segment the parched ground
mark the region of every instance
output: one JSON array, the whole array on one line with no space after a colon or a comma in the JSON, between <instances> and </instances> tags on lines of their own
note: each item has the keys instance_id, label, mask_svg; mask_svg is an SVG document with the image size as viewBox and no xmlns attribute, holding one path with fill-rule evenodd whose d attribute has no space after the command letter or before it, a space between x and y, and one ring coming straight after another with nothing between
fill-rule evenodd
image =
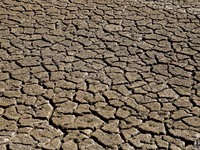
<instances>
[{"instance_id":1,"label":"parched ground","mask_svg":"<svg viewBox=\"0 0 200 150\"><path fill-rule=\"evenodd\" d=\"M0 150L127 150L197 150L200 134L200 21L200 2L188 1L177 2L176 0L172 1L116 0L0 0Z\"/></svg>"}]
</instances>

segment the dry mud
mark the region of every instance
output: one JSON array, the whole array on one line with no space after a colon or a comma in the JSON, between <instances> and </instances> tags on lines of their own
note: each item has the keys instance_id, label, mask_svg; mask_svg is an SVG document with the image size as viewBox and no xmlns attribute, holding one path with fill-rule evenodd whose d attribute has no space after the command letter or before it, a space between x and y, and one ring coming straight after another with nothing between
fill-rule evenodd
<instances>
[{"instance_id":1,"label":"dry mud","mask_svg":"<svg viewBox=\"0 0 200 150\"><path fill-rule=\"evenodd\" d=\"M198 139L200 135L200 24L200 1L175 1L107 0L3 0L0 3L0 150L7 150L90 150L191 150L198 149Z\"/></svg>"}]
</instances>

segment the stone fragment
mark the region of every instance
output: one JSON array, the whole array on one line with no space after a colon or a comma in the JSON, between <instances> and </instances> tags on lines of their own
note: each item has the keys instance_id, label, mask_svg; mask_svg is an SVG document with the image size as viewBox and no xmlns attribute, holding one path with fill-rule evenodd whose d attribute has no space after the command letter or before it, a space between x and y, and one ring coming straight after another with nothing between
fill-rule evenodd
<instances>
[{"instance_id":1,"label":"stone fragment","mask_svg":"<svg viewBox=\"0 0 200 150\"><path fill-rule=\"evenodd\" d=\"M19 80L25 82L29 81L30 79L30 73L28 72L24 73L22 73L14 75L13 74L11 75L14 79Z\"/></svg>"},{"instance_id":2,"label":"stone fragment","mask_svg":"<svg viewBox=\"0 0 200 150\"><path fill-rule=\"evenodd\" d=\"M157 134L166 134L166 132L165 127L163 123L159 123L152 121L146 121L146 122L141 124L141 125L138 126L141 130L152 133Z\"/></svg>"},{"instance_id":3,"label":"stone fragment","mask_svg":"<svg viewBox=\"0 0 200 150\"><path fill-rule=\"evenodd\" d=\"M147 84L146 82L142 81L136 81L134 82L129 85L127 85L127 87L133 89L137 87L140 87Z\"/></svg>"},{"instance_id":4,"label":"stone fragment","mask_svg":"<svg viewBox=\"0 0 200 150\"><path fill-rule=\"evenodd\" d=\"M11 75L14 76L14 75L27 74L29 71L30 73L30 68L29 67L19 68L14 66L9 69L12 69L7 71L11 72ZM13 63L12 65L14 65Z\"/></svg>"},{"instance_id":5,"label":"stone fragment","mask_svg":"<svg viewBox=\"0 0 200 150\"><path fill-rule=\"evenodd\" d=\"M145 100L143 95L139 94L135 94L130 96L135 99L137 103L145 103Z\"/></svg>"},{"instance_id":6,"label":"stone fragment","mask_svg":"<svg viewBox=\"0 0 200 150\"><path fill-rule=\"evenodd\" d=\"M5 134L10 136L11 133L11 136L13 132L11 131L16 131L17 129L17 125L15 121L10 121L5 119L1 117L0 120L0 126L1 134L0 135L3 135L3 130L7 130L6 131L7 134Z\"/></svg>"},{"instance_id":7,"label":"stone fragment","mask_svg":"<svg viewBox=\"0 0 200 150\"><path fill-rule=\"evenodd\" d=\"M159 112L161 108L161 104L157 102L152 102L154 103L148 103L143 105L152 111L158 111Z\"/></svg>"},{"instance_id":8,"label":"stone fragment","mask_svg":"<svg viewBox=\"0 0 200 150\"><path fill-rule=\"evenodd\" d=\"M170 136L163 136L163 140L167 141L168 143L172 143L182 148L185 147L185 142L181 140L178 138L174 138Z\"/></svg>"},{"instance_id":9,"label":"stone fragment","mask_svg":"<svg viewBox=\"0 0 200 150\"><path fill-rule=\"evenodd\" d=\"M16 61L23 67L28 67L35 66L39 66L40 64L41 59L38 57L25 57L24 59Z\"/></svg>"},{"instance_id":10,"label":"stone fragment","mask_svg":"<svg viewBox=\"0 0 200 150\"><path fill-rule=\"evenodd\" d=\"M156 139L156 144L157 144L159 148L168 149L169 145L169 143L163 140L159 139L157 141Z\"/></svg>"},{"instance_id":11,"label":"stone fragment","mask_svg":"<svg viewBox=\"0 0 200 150\"><path fill-rule=\"evenodd\" d=\"M80 142L84 140L82 139L86 139L89 137L84 134L79 132L81 131L76 130L72 130L70 131L69 132L63 139L63 141L73 140L77 142L77 143L81 143Z\"/></svg>"},{"instance_id":12,"label":"stone fragment","mask_svg":"<svg viewBox=\"0 0 200 150\"><path fill-rule=\"evenodd\" d=\"M44 95L44 97L48 99L53 99L51 98L55 97L55 93L54 93L53 89L48 89Z\"/></svg>"},{"instance_id":13,"label":"stone fragment","mask_svg":"<svg viewBox=\"0 0 200 150\"><path fill-rule=\"evenodd\" d=\"M192 115L187 113L183 110L180 110L176 111L171 115L172 119L176 120L187 117L191 117Z\"/></svg>"},{"instance_id":14,"label":"stone fragment","mask_svg":"<svg viewBox=\"0 0 200 150\"><path fill-rule=\"evenodd\" d=\"M0 81L9 79L9 74L7 73L0 73Z\"/></svg>"},{"instance_id":15,"label":"stone fragment","mask_svg":"<svg viewBox=\"0 0 200 150\"><path fill-rule=\"evenodd\" d=\"M153 70L152 71L156 73L158 73L162 75L169 76L168 70L168 66L163 64L159 64L154 66L153 65Z\"/></svg>"},{"instance_id":16,"label":"stone fragment","mask_svg":"<svg viewBox=\"0 0 200 150\"><path fill-rule=\"evenodd\" d=\"M17 91L4 91L3 93L5 97L12 98L20 98L22 96L21 92Z\"/></svg>"},{"instance_id":17,"label":"stone fragment","mask_svg":"<svg viewBox=\"0 0 200 150\"><path fill-rule=\"evenodd\" d=\"M10 98L0 97L0 106L8 106L16 104L16 99L14 98Z\"/></svg>"},{"instance_id":18,"label":"stone fragment","mask_svg":"<svg viewBox=\"0 0 200 150\"><path fill-rule=\"evenodd\" d=\"M116 67L106 66L105 69L106 73L112 73L110 72L120 73L124 73L124 71L118 67ZM128 73L128 72L127 71L127 73Z\"/></svg>"},{"instance_id":19,"label":"stone fragment","mask_svg":"<svg viewBox=\"0 0 200 150\"><path fill-rule=\"evenodd\" d=\"M119 108L116 113L116 117L119 117L120 119L124 119L128 117L130 114L130 112L122 109L120 108Z\"/></svg>"},{"instance_id":20,"label":"stone fragment","mask_svg":"<svg viewBox=\"0 0 200 150\"><path fill-rule=\"evenodd\" d=\"M93 132L91 129L85 129L80 131L82 132L88 136Z\"/></svg>"},{"instance_id":21,"label":"stone fragment","mask_svg":"<svg viewBox=\"0 0 200 150\"><path fill-rule=\"evenodd\" d=\"M153 144L144 144L142 147L142 149L149 149L154 150L158 148L156 144L152 143Z\"/></svg>"},{"instance_id":22,"label":"stone fragment","mask_svg":"<svg viewBox=\"0 0 200 150\"><path fill-rule=\"evenodd\" d=\"M187 117L189 118L184 118L183 121L189 125L191 126L198 127L200 126L200 118L196 117Z\"/></svg>"},{"instance_id":23,"label":"stone fragment","mask_svg":"<svg viewBox=\"0 0 200 150\"><path fill-rule=\"evenodd\" d=\"M39 79L43 79L43 81L45 77L47 81L48 79L49 81L49 76L48 72L41 72L39 73L35 73L33 74L35 78Z\"/></svg>"},{"instance_id":24,"label":"stone fragment","mask_svg":"<svg viewBox=\"0 0 200 150\"><path fill-rule=\"evenodd\" d=\"M81 115L91 113L90 109L89 111L90 105L86 104L79 104L78 108L74 111L76 113Z\"/></svg>"},{"instance_id":25,"label":"stone fragment","mask_svg":"<svg viewBox=\"0 0 200 150\"><path fill-rule=\"evenodd\" d=\"M76 88L76 84L72 83L73 82L68 82L61 80L60 80L56 82L56 87L59 87L63 89L70 90L74 90ZM54 79L55 81L55 78ZM57 79L56 78L56 80L57 80Z\"/></svg>"},{"instance_id":26,"label":"stone fragment","mask_svg":"<svg viewBox=\"0 0 200 150\"><path fill-rule=\"evenodd\" d=\"M157 113L159 112L151 112L149 115L150 118L161 122L165 120L164 119L162 116Z\"/></svg>"},{"instance_id":27,"label":"stone fragment","mask_svg":"<svg viewBox=\"0 0 200 150\"><path fill-rule=\"evenodd\" d=\"M119 131L120 131L118 126L119 124L119 120L110 120L109 123L104 125L101 129L107 132L115 133L119 133Z\"/></svg>"},{"instance_id":28,"label":"stone fragment","mask_svg":"<svg viewBox=\"0 0 200 150\"><path fill-rule=\"evenodd\" d=\"M11 80L6 80L6 84L10 87L11 86L17 87L21 87L22 86L22 82L17 80L9 79Z\"/></svg>"},{"instance_id":29,"label":"stone fragment","mask_svg":"<svg viewBox=\"0 0 200 150\"><path fill-rule=\"evenodd\" d=\"M34 140L30 135L24 134L17 134L12 140L13 143L20 144L28 145L32 145L32 146L38 142Z\"/></svg>"},{"instance_id":30,"label":"stone fragment","mask_svg":"<svg viewBox=\"0 0 200 150\"><path fill-rule=\"evenodd\" d=\"M173 89L180 95L183 96L190 96L191 94L191 88L188 88L180 86L181 87L177 87Z\"/></svg>"},{"instance_id":31,"label":"stone fragment","mask_svg":"<svg viewBox=\"0 0 200 150\"><path fill-rule=\"evenodd\" d=\"M129 99L125 100L126 105L132 108L136 108L138 105L135 100L136 99L131 98L127 98Z\"/></svg>"},{"instance_id":32,"label":"stone fragment","mask_svg":"<svg viewBox=\"0 0 200 150\"><path fill-rule=\"evenodd\" d=\"M124 74L118 73L110 73L107 75L111 78L114 85L123 84L129 83L128 82L123 75Z\"/></svg>"},{"instance_id":33,"label":"stone fragment","mask_svg":"<svg viewBox=\"0 0 200 150\"><path fill-rule=\"evenodd\" d=\"M126 117L125 121L132 126L136 127L141 124L142 124L143 121L140 119L135 118L137 117L131 116L127 118Z\"/></svg>"},{"instance_id":34,"label":"stone fragment","mask_svg":"<svg viewBox=\"0 0 200 150\"><path fill-rule=\"evenodd\" d=\"M172 106L172 103L163 103L163 105L161 109L162 111L166 111L167 112L176 110L176 108L173 104Z\"/></svg>"},{"instance_id":35,"label":"stone fragment","mask_svg":"<svg viewBox=\"0 0 200 150\"><path fill-rule=\"evenodd\" d=\"M120 93L125 96L127 96L131 94L131 91L127 89L128 88L124 85L115 85L117 86L113 86L113 89L117 88L115 89Z\"/></svg>"},{"instance_id":36,"label":"stone fragment","mask_svg":"<svg viewBox=\"0 0 200 150\"><path fill-rule=\"evenodd\" d=\"M171 144L170 147L171 150L181 150L181 148L173 144Z\"/></svg>"},{"instance_id":37,"label":"stone fragment","mask_svg":"<svg viewBox=\"0 0 200 150\"><path fill-rule=\"evenodd\" d=\"M62 90L58 92L57 95L59 98L67 98L71 100L72 100L75 94L75 90ZM59 101L59 100L58 99L58 101Z\"/></svg>"},{"instance_id":38,"label":"stone fragment","mask_svg":"<svg viewBox=\"0 0 200 150\"><path fill-rule=\"evenodd\" d=\"M82 81L80 82L76 85L77 90L78 89L81 90L86 90L87 89L87 85L86 82Z\"/></svg>"},{"instance_id":39,"label":"stone fragment","mask_svg":"<svg viewBox=\"0 0 200 150\"><path fill-rule=\"evenodd\" d=\"M24 85L23 89L24 93L25 93L32 96L36 96L44 94L46 90L42 88L44 87L41 86L36 84L32 84L30 85Z\"/></svg>"},{"instance_id":40,"label":"stone fragment","mask_svg":"<svg viewBox=\"0 0 200 150\"><path fill-rule=\"evenodd\" d=\"M173 86L175 86L173 85L177 86L175 85L182 86L190 88L193 82L192 80L188 78L175 77L170 79L169 79L168 83Z\"/></svg>"},{"instance_id":41,"label":"stone fragment","mask_svg":"<svg viewBox=\"0 0 200 150\"><path fill-rule=\"evenodd\" d=\"M196 95L199 97L200 95L200 84L196 84L194 87L194 89L198 90L197 91ZM196 99L198 99L197 97ZM194 97L194 96L193 95L193 97Z\"/></svg>"},{"instance_id":42,"label":"stone fragment","mask_svg":"<svg viewBox=\"0 0 200 150\"><path fill-rule=\"evenodd\" d=\"M110 105L116 107L120 107L124 105L124 103L120 101L116 100L110 100L109 103Z\"/></svg>"},{"instance_id":43,"label":"stone fragment","mask_svg":"<svg viewBox=\"0 0 200 150\"><path fill-rule=\"evenodd\" d=\"M143 88L145 91L151 92L155 93L161 91L165 88L167 88L167 86L163 84L157 84L156 82L152 82L147 85L144 85ZM149 78L151 79L145 79L148 81L149 80L153 80L153 78Z\"/></svg>"},{"instance_id":44,"label":"stone fragment","mask_svg":"<svg viewBox=\"0 0 200 150\"><path fill-rule=\"evenodd\" d=\"M43 105L42 105L38 107L37 108L35 113L35 117L44 118L46 118L48 121L49 119L50 118L52 114L53 108L50 104L45 104Z\"/></svg>"},{"instance_id":45,"label":"stone fragment","mask_svg":"<svg viewBox=\"0 0 200 150\"><path fill-rule=\"evenodd\" d=\"M200 32L200 27L198 27L193 29L190 31L196 34L199 34Z\"/></svg>"},{"instance_id":46,"label":"stone fragment","mask_svg":"<svg viewBox=\"0 0 200 150\"><path fill-rule=\"evenodd\" d=\"M64 79L64 72L58 72L60 71L56 72L51 72L50 76L50 80L53 81L61 80Z\"/></svg>"},{"instance_id":47,"label":"stone fragment","mask_svg":"<svg viewBox=\"0 0 200 150\"><path fill-rule=\"evenodd\" d=\"M122 150L135 150L135 148L128 143L123 143L125 144L121 144L120 146Z\"/></svg>"},{"instance_id":48,"label":"stone fragment","mask_svg":"<svg viewBox=\"0 0 200 150\"><path fill-rule=\"evenodd\" d=\"M93 139L85 139L79 143L79 146L80 150L91 150L89 149L94 150L104 150L104 148L100 145L96 143Z\"/></svg>"},{"instance_id":49,"label":"stone fragment","mask_svg":"<svg viewBox=\"0 0 200 150\"><path fill-rule=\"evenodd\" d=\"M120 94L113 90L108 90L103 93L105 97L106 97L110 100L111 99L119 99L117 98L121 95Z\"/></svg>"},{"instance_id":50,"label":"stone fragment","mask_svg":"<svg viewBox=\"0 0 200 150\"><path fill-rule=\"evenodd\" d=\"M199 96L194 96L193 94L192 99L192 101L198 106L200 106L200 100Z\"/></svg>"},{"instance_id":51,"label":"stone fragment","mask_svg":"<svg viewBox=\"0 0 200 150\"><path fill-rule=\"evenodd\" d=\"M1 116L4 112L4 109L2 108L0 108L0 114Z\"/></svg>"},{"instance_id":52,"label":"stone fragment","mask_svg":"<svg viewBox=\"0 0 200 150\"><path fill-rule=\"evenodd\" d=\"M179 129L184 130L184 129L188 130L189 129L188 126L181 121L173 121L173 124L170 123L170 121L167 121L167 126L172 128L175 129ZM192 128L192 127L191 126L191 128Z\"/></svg>"},{"instance_id":53,"label":"stone fragment","mask_svg":"<svg viewBox=\"0 0 200 150\"><path fill-rule=\"evenodd\" d=\"M107 120L112 119L116 118L115 117L114 114L115 116L116 108L114 108L110 106L109 106L105 103L96 103L95 106L91 106L91 108L92 110L98 112L96 113L102 117Z\"/></svg>"},{"instance_id":54,"label":"stone fragment","mask_svg":"<svg viewBox=\"0 0 200 150\"><path fill-rule=\"evenodd\" d=\"M148 109L142 105L137 105L137 107L135 108L139 115L144 116L146 117L149 113L150 112L149 109Z\"/></svg>"},{"instance_id":55,"label":"stone fragment","mask_svg":"<svg viewBox=\"0 0 200 150\"><path fill-rule=\"evenodd\" d=\"M33 46L42 47L47 47L51 46L51 43L43 41L44 40L38 40L33 42Z\"/></svg>"},{"instance_id":56,"label":"stone fragment","mask_svg":"<svg viewBox=\"0 0 200 150\"><path fill-rule=\"evenodd\" d=\"M21 105L16 105L15 107L17 108L17 112L21 114L21 115L26 114L36 115L35 114L35 113L34 109L37 108L37 103L33 103L36 105L31 105L34 107L32 108L31 106ZM33 98L32 100L34 100Z\"/></svg>"},{"instance_id":57,"label":"stone fragment","mask_svg":"<svg viewBox=\"0 0 200 150\"><path fill-rule=\"evenodd\" d=\"M79 90L76 94L75 100L81 103L91 103L93 100L93 94L83 91L81 91Z\"/></svg>"},{"instance_id":58,"label":"stone fragment","mask_svg":"<svg viewBox=\"0 0 200 150\"><path fill-rule=\"evenodd\" d=\"M138 80L142 80L141 76L136 72L126 72L125 75L129 82L131 82L131 83L137 80L138 82Z\"/></svg>"},{"instance_id":59,"label":"stone fragment","mask_svg":"<svg viewBox=\"0 0 200 150\"><path fill-rule=\"evenodd\" d=\"M200 72L199 71L195 72L195 74L194 79L198 81L200 81Z\"/></svg>"},{"instance_id":60,"label":"stone fragment","mask_svg":"<svg viewBox=\"0 0 200 150\"><path fill-rule=\"evenodd\" d=\"M194 147L198 147L193 145L189 145L187 146L186 146L185 150L195 150L196 148Z\"/></svg>"},{"instance_id":61,"label":"stone fragment","mask_svg":"<svg viewBox=\"0 0 200 150\"><path fill-rule=\"evenodd\" d=\"M57 44L53 44L53 46L51 46L52 49L59 52L65 52L66 51L66 47L60 44L56 43Z\"/></svg>"},{"instance_id":62,"label":"stone fragment","mask_svg":"<svg viewBox=\"0 0 200 150\"><path fill-rule=\"evenodd\" d=\"M169 129L169 133L176 137L183 138L184 140L194 142L194 137L197 137L195 136L199 134L199 133L195 131L186 130L174 129Z\"/></svg>"},{"instance_id":63,"label":"stone fragment","mask_svg":"<svg viewBox=\"0 0 200 150\"><path fill-rule=\"evenodd\" d=\"M97 73L96 79L100 81L105 84L106 84L110 86L112 81L109 77L108 79L108 76L104 73L106 72L100 71L98 72Z\"/></svg>"},{"instance_id":64,"label":"stone fragment","mask_svg":"<svg viewBox=\"0 0 200 150\"><path fill-rule=\"evenodd\" d=\"M18 133L29 134L32 130L34 128L30 127L22 127L17 130Z\"/></svg>"},{"instance_id":65,"label":"stone fragment","mask_svg":"<svg viewBox=\"0 0 200 150\"><path fill-rule=\"evenodd\" d=\"M69 100L68 98L63 98L68 96L67 95L64 91L62 91L58 93L57 94L58 97L56 97L56 96L52 98L52 101L54 104L61 103L65 102Z\"/></svg>"},{"instance_id":66,"label":"stone fragment","mask_svg":"<svg viewBox=\"0 0 200 150\"><path fill-rule=\"evenodd\" d=\"M15 107L16 106L12 106L8 107L5 111L4 116L9 119L14 120L18 120L20 116L19 112L18 114Z\"/></svg>"},{"instance_id":67,"label":"stone fragment","mask_svg":"<svg viewBox=\"0 0 200 150\"><path fill-rule=\"evenodd\" d=\"M5 91L7 88L7 84L5 82L1 81L0 82L0 93Z\"/></svg>"},{"instance_id":68,"label":"stone fragment","mask_svg":"<svg viewBox=\"0 0 200 150\"><path fill-rule=\"evenodd\" d=\"M41 147L48 150L59 149L59 148L61 144L61 142L59 138L56 138L54 139L49 143Z\"/></svg>"},{"instance_id":69,"label":"stone fragment","mask_svg":"<svg viewBox=\"0 0 200 150\"><path fill-rule=\"evenodd\" d=\"M92 129L100 127L104 122L97 117L91 114L86 114L83 116L78 116L71 124L64 126L66 129L77 129L81 128L81 129L85 128L89 128Z\"/></svg>"},{"instance_id":70,"label":"stone fragment","mask_svg":"<svg viewBox=\"0 0 200 150\"><path fill-rule=\"evenodd\" d=\"M27 150L32 150L33 149L32 146L28 145L18 144L9 143L9 149L14 150L20 149Z\"/></svg>"},{"instance_id":71,"label":"stone fragment","mask_svg":"<svg viewBox=\"0 0 200 150\"><path fill-rule=\"evenodd\" d=\"M186 71L180 67L172 66L174 65L169 65L169 71L172 75L176 76L180 75L179 76L190 78L188 77L191 77L192 73L187 71Z\"/></svg>"},{"instance_id":72,"label":"stone fragment","mask_svg":"<svg viewBox=\"0 0 200 150\"><path fill-rule=\"evenodd\" d=\"M92 42L89 38L85 38L85 37L80 36L77 38L73 40L76 41L83 45L84 46L89 46L93 43ZM84 54L83 58L89 58L88 57L89 56L90 59L91 55L85 55ZM94 51L93 55L95 53ZM81 53L77 54L80 56L79 54ZM83 54L83 53L82 52L82 54ZM85 57L85 56L86 56L86 57Z\"/></svg>"},{"instance_id":73,"label":"stone fragment","mask_svg":"<svg viewBox=\"0 0 200 150\"><path fill-rule=\"evenodd\" d=\"M108 89L108 85L102 84L89 84L89 89L88 90L94 93L101 91L102 92Z\"/></svg>"},{"instance_id":74,"label":"stone fragment","mask_svg":"<svg viewBox=\"0 0 200 150\"><path fill-rule=\"evenodd\" d=\"M167 40L167 37L156 34L147 34L146 36L145 34L145 39L150 40L155 40L162 41Z\"/></svg>"},{"instance_id":75,"label":"stone fragment","mask_svg":"<svg viewBox=\"0 0 200 150\"><path fill-rule=\"evenodd\" d=\"M41 122L37 124L35 124L38 128L32 130L30 134L36 139L39 140L43 137L50 138L52 139L57 137L61 137L63 134L63 132L59 129L57 129L51 125L50 125L48 121L47 120L42 122Z\"/></svg>"},{"instance_id":76,"label":"stone fragment","mask_svg":"<svg viewBox=\"0 0 200 150\"><path fill-rule=\"evenodd\" d=\"M78 150L77 144L72 141L74 140L68 140L70 141L65 141L62 145L62 149L65 150Z\"/></svg>"},{"instance_id":77,"label":"stone fragment","mask_svg":"<svg viewBox=\"0 0 200 150\"><path fill-rule=\"evenodd\" d=\"M136 139L139 139L141 141L139 142L146 143L151 143L151 138L152 138L151 134L146 134L148 133L143 134L141 133L133 137Z\"/></svg>"},{"instance_id":78,"label":"stone fragment","mask_svg":"<svg viewBox=\"0 0 200 150\"><path fill-rule=\"evenodd\" d=\"M106 25L104 28L106 31L111 32L121 31L122 30L122 26L113 24L108 24L110 25Z\"/></svg>"},{"instance_id":79,"label":"stone fragment","mask_svg":"<svg viewBox=\"0 0 200 150\"><path fill-rule=\"evenodd\" d=\"M96 53L90 50L85 50L83 51L82 51L76 55L78 57L84 59L94 58L96 56L94 55L98 55Z\"/></svg>"},{"instance_id":80,"label":"stone fragment","mask_svg":"<svg viewBox=\"0 0 200 150\"><path fill-rule=\"evenodd\" d=\"M29 72L34 73L40 73L45 71L45 69L41 66L33 66L35 67L30 67L31 69L31 71Z\"/></svg>"},{"instance_id":81,"label":"stone fragment","mask_svg":"<svg viewBox=\"0 0 200 150\"><path fill-rule=\"evenodd\" d=\"M180 96L178 95L171 89L166 89L160 92L158 92L159 97L170 98L177 98Z\"/></svg>"},{"instance_id":82,"label":"stone fragment","mask_svg":"<svg viewBox=\"0 0 200 150\"><path fill-rule=\"evenodd\" d=\"M44 68L48 71L53 72L58 70L56 66L54 65L44 65Z\"/></svg>"},{"instance_id":83,"label":"stone fragment","mask_svg":"<svg viewBox=\"0 0 200 150\"><path fill-rule=\"evenodd\" d=\"M148 44L148 43L144 41L139 41L141 42L138 42L137 46L141 49L145 51L151 50L153 46L154 45Z\"/></svg>"},{"instance_id":84,"label":"stone fragment","mask_svg":"<svg viewBox=\"0 0 200 150\"><path fill-rule=\"evenodd\" d=\"M96 131L92 133L92 136L98 140L100 142L107 146L112 146L122 144L124 142L120 136L119 134L114 134L112 135L104 132L98 129L97 131L96 129Z\"/></svg>"},{"instance_id":85,"label":"stone fragment","mask_svg":"<svg viewBox=\"0 0 200 150\"><path fill-rule=\"evenodd\" d=\"M141 147L145 145L139 141L141 140L137 139L130 139L129 141L134 147L139 148L143 148Z\"/></svg>"},{"instance_id":86,"label":"stone fragment","mask_svg":"<svg viewBox=\"0 0 200 150\"><path fill-rule=\"evenodd\" d=\"M59 117L54 117L54 115L51 119L52 123L58 127L61 127L63 129L74 121L75 117L74 115L66 115Z\"/></svg>"},{"instance_id":87,"label":"stone fragment","mask_svg":"<svg viewBox=\"0 0 200 150\"><path fill-rule=\"evenodd\" d=\"M88 26L85 20L73 19L73 24L75 24L79 30L84 29L84 30L88 28ZM82 3L82 4L86 2L83 0L78 0L77 2L74 0L72 0L76 3Z\"/></svg>"},{"instance_id":88,"label":"stone fragment","mask_svg":"<svg viewBox=\"0 0 200 150\"><path fill-rule=\"evenodd\" d=\"M31 116L26 114L22 116L19 120L19 124L22 126L33 127L37 124L44 122L44 120L37 119L33 119L29 117Z\"/></svg>"},{"instance_id":89,"label":"stone fragment","mask_svg":"<svg viewBox=\"0 0 200 150\"><path fill-rule=\"evenodd\" d=\"M178 98L175 102L174 100L174 105L175 105L180 108L185 108L192 107L193 106L189 99L189 97L182 97Z\"/></svg>"},{"instance_id":90,"label":"stone fragment","mask_svg":"<svg viewBox=\"0 0 200 150\"><path fill-rule=\"evenodd\" d=\"M133 128L122 130L122 134L124 138L126 141L126 142L130 141L128 140L133 137L139 133L139 132L136 128L132 127Z\"/></svg>"},{"instance_id":91,"label":"stone fragment","mask_svg":"<svg viewBox=\"0 0 200 150\"><path fill-rule=\"evenodd\" d=\"M91 103L100 102L105 102L105 98L99 93L96 93L94 97L91 102Z\"/></svg>"}]
</instances>

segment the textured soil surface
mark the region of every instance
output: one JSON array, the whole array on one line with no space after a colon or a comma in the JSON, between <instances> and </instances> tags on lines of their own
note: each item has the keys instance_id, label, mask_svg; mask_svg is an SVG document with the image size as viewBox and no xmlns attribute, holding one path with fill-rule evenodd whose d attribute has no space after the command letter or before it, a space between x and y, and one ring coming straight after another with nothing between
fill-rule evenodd
<instances>
[{"instance_id":1,"label":"textured soil surface","mask_svg":"<svg viewBox=\"0 0 200 150\"><path fill-rule=\"evenodd\" d=\"M126 150L197 150L200 133L200 23L200 2L189 1L181 2L173 1L109 0L3 0L0 3L0 150Z\"/></svg>"}]
</instances>

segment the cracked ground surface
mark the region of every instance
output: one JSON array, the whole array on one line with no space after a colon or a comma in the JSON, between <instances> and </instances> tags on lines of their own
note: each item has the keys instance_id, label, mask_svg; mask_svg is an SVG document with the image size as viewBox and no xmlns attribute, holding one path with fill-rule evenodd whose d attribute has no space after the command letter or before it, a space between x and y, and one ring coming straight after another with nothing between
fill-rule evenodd
<instances>
[{"instance_id":1,"label":"cracked ground surface","mask_svg":"<svg viewBox=\"0 0 200 150\"><path fill-rule=\"evenodd\" d=\"M194 144L200 136L200 23L200 2L185 2L149 1L117 0L113 1L109 0L21 0L14 1L9 0L1 0L0 5L0 150L9 150L78 150L135 150L144 149L161 150L196 150Z\"/></svg>"}]
</instances>

